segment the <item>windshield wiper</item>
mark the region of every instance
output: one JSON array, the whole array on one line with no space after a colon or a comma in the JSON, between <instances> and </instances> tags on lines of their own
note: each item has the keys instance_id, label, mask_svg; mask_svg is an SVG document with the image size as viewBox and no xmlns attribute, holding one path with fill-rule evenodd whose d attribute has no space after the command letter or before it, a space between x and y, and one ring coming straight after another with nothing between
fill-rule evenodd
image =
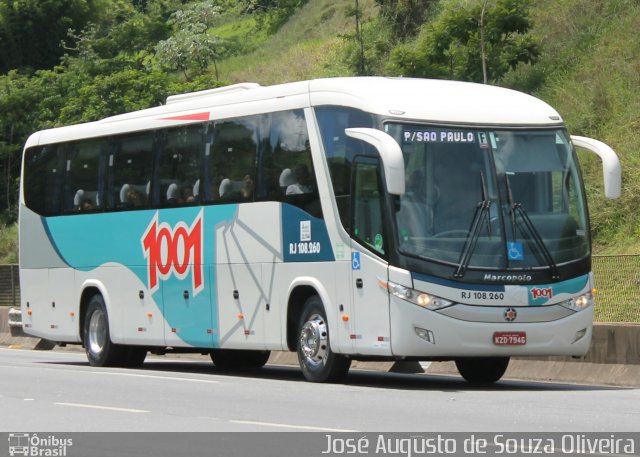
<instances>
[{"instance_id":1,"label":"windshield wiper","mask_svg":"<svg viewBox=\"0 0 640 457\"><path fill-rule=\"evenodd\" d=\"M453 277L457 279L463 278L470 262L484 223L486 219L488 235L491 236L491 223L489 215L491 202L488 197L484 174L480 171L481 185L482 201L478 202L467 235L456 270Z\"/></svg>"},{"instance_id":2,"label":"windshield wiper","mask_svg":"<svg viewBox=\"0 0 640 457\"><path fill-rule=\"evenodd\" d=\"M556 280L560 278L559 270L551 254L540 235L538 231L520 202L514 202L509 178L508 174L505 174L505 179L507 190L507 196L510 209L510 216L513 235L513 240L517 239L516 228L520 225L516 223L518 214L523 222L524 229L529 232L530 237L528 239L534 243L538 250L542 255L545 264L550 268L552 279Z\"/></svg>"}]
</instances>

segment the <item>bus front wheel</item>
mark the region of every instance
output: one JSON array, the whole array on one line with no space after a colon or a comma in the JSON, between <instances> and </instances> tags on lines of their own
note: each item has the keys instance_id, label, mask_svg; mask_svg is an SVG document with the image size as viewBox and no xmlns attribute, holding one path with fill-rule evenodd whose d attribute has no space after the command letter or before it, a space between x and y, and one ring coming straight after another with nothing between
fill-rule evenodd
<instances>
[{"instance_id":1,"label":"bus front wheel","mask_svg":"<svg viewBox=\"0 0 640 457\"><path fill-rule=\"evenodd\" d=\"M479 357L475 358L460 358L455 360L456 367L463 378L468 382L472 384L489 384L498 381L505 373L509 363L509 357Z\"/></svg>"},{"instance_id":2,"label":"bus front wheel","mask_svg":"<svg viewBox=\"0 0 640 457\"><path fill-rule=\"evenodd\" d=\"M92 297L88 305L84 321L84 325L83 340L87 357L91 366L117 366L122 362L124 355L124 348L111 342L109 328L108 317L105 304L102 296L97 294Z\"/></svg>"},{"instance_id":3,"label":"bus front wheel","mask_svg":"<svg viewBox=\"0 0 640 457\"><path fill-rule=\"evenodd\" d=\"M306 300L298 327L297 348L298 360L304 376L310 382L336 382L346 378L351 362L346 356L334 353L331 349L329 329L324 308L322 302L318 296L312 296Z\"/></svg>"}]
</instances>

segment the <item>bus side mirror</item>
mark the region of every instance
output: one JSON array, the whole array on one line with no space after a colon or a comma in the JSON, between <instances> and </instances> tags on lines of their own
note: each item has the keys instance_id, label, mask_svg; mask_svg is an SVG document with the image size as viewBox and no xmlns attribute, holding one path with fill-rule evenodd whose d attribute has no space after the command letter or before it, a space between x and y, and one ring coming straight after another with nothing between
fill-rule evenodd
<instances>
[{"instance_id":1,"label":"bus side mirror","mask_svg":"<svg viewBox=\"0 0 640 457\"><path fill-rule=\"evenodd\" d=\"M350 137L370 144L376 148L379 153L383 163L385 180L387 191L391 194L399 196L405 194L405 174L404 159L401 148L393 137L380 130L369 128L347 128L344 133Z\"/></svg>"},{"instance_id":2,"label":"bus side mirror","mask_svg":"<svg viewBox=\"0 0 640 457\"><path fill-rule=\"evenodd\" d=\"M571 138L574 146L582 148L597 154L601 159L603 164L604 190L606 198L613 199L620 197L621 193L621 168L619 160L614 150L606 144L600 141L594 139L572 135Z\"/></svg>"}]
</instances>

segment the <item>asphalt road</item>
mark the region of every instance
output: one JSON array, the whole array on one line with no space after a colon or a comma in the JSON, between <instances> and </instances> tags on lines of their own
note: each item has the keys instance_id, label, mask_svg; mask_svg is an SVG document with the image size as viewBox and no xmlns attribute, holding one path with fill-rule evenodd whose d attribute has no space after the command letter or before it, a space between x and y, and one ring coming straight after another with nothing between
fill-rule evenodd
<instances>
[{"instance_id":1,"label":"asphalt road","mask_svg":"<svg viewBox=\"0 0 640 457\"><path fill-rule=\"evenodd\" d=\"M513 381L502 381L490 387L472 388L459 378L419 374L407 375L352 370L345 384L313 384L305 382L297 368L269 366L251 373L225 373L215 369L207 357L197 360L162 358L148 358L142 369L96 368L89 366L83 353L60 351L40 352L0 348L0 432L35 431L62 432L164 432L212 432L317 432L334 433L350 431L371 432L483 432L541 432L638 431L640 422L640 390L593 386Z\"/></svg>"}]
</instances>

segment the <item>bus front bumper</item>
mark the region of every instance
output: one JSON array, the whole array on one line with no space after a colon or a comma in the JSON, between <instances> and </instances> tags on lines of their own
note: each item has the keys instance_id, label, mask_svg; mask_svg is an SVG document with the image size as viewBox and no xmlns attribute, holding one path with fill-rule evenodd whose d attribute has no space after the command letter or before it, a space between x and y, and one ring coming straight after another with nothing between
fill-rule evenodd
<instances>
[{"instance_id":1,"label":"bus front bumper","mask_svg":"<svg viewBox=\"0 0 640 457\"><path fill-rule=\"evenodd\" d=\"M426 309L395 297L391 297L391 349L394 356L406 357L443 358L482 356L583 356L589 348L592 335L593 306L559 319L545 322L518 322L517 316L513 321L493 322L466 321Z\"/></svg>"}]
</instances>

